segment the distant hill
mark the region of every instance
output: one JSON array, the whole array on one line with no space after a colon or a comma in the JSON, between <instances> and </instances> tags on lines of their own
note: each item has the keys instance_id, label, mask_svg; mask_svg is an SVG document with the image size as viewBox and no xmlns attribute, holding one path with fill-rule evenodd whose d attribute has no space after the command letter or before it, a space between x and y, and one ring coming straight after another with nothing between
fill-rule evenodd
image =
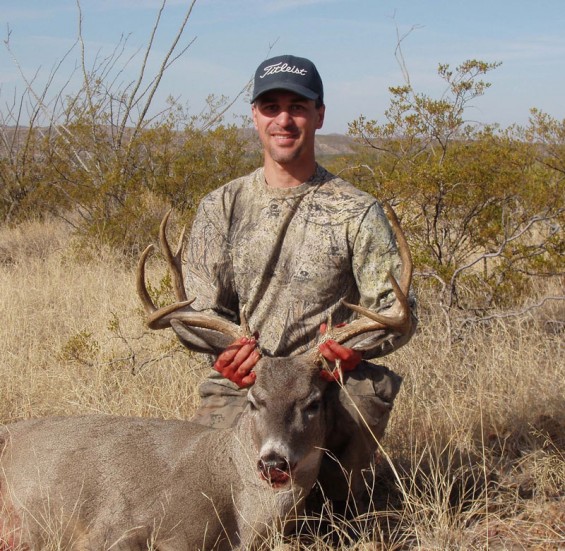
<instances>
[{"instance_id":1,"label":"distant hill","mask_svg":"<svg viewBox=\"0 0 565 551\"><path fill-rule=\"evenodd\" d=\"M317 157L328 157L338 155L347 155L355 152L355 139L343 134L332 133L330 134L317 134L315 142L315 151ZM21 127L17 130L13 127L1 125L0 132L7 139L0 141L0 157L7 154L6 148L8 144L12 143L14 132L18 132L22 136L17 139L18 145L21 145L21 140L28 129L27 127ZM261 148L255 129L250 128L240 129L244 137L249 140L248 151L255 151Z\"/></svg>"},{"instance_id":2,"label":"distant hill","mask_svg":"<svg viewBox=\"0 0 565 551\"><path fill-rule=\"evenodd\" d=\"M316 157L325 157L339 155L347 155L355 152L355 142L353 138L342 134L333 133L328 135L320 134L316 134L315 147ZM255 150L255 148L261 149L256 131L250 128L246 128L241 131L250 144L250 149Z\"/></svg>"},{"instance_id":3,"label":"distant hill","mask_svg":"<svg viewBox=\"0 0 565 551\"><path fill-rule=\"evenodd\" d=\"M321 157L325 156L342 155L350 154L354 152L355 143L354 139L348 136L340 134L330 134L326 135L316 135L316 155Z\"/></svg>"}]
</instances>

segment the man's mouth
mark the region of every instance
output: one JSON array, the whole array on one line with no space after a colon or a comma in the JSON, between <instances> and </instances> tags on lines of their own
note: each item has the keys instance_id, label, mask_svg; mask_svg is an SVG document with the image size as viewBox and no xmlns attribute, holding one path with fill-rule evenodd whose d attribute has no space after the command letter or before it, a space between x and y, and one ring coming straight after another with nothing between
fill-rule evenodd
<instances>
[{"instance_id":1,"label":"man's mouth","mask_svg":"<svg viewBox=\"0 0 565 551\"><path fill-rule=\"evenodd\" d=\"M281 144L294 142L298 137L298 135L294 134L272 134L271 136L274 138L277 143L281 143Z\"/></svg>"}]
</instances>

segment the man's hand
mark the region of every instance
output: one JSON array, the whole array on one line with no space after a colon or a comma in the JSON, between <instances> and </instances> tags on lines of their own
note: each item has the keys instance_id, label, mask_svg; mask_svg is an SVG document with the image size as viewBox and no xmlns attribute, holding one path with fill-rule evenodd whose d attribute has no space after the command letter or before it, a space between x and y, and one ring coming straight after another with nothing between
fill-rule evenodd
<instances>
[{"instance_id":1,"label":"man's hand","mask_svg":"<svg viewBox=\"0 0 565 551\"><path fill-rule=\"evenodd\" d=\"M256 347L256 338L242 337L231 344L218 356L213 368L223 376L236 384L241 388L251 386L255 381L256 375L252 370L257 363L261 356L259 351Z\"/></svg>"},{"instance_id":2,"label":"man's hand","mask_svg":"<svg viewBox=\"0 0 565 551\"><path fill-rule=\"evenodd\" d=\"M345 347L331 339L329 339L318 346L319 351L326 360L335 364L335 368L330 372L324 369L320 373L323 378L328 381L336 381L341 379L342 373L355 369L362 359L362 354L350 348ZM323 323L320 327L320 333L325 334L327 330L327 325Z\"/></svg>"}]
</instances>

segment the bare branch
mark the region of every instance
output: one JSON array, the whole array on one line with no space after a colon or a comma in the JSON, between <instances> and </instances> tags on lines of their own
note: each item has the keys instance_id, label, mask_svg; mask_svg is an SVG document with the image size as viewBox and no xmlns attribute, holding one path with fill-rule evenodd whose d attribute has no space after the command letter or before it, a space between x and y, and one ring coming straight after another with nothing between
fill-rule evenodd
<instances>
[{"instance_id":1,"label":"bare branch","mask_svg":"<svg viewBox=\"0 0 565 551\"><path fill-rule=\"evenodd\" d=\"M164 57L159 70L154 80L147 99L142 109L136 125L130 139L130 145L142 126L155 94L162 78L169 65L169 61L176 49L177 45L183 34L196 1L192 0L189 6L168 51ZM166 4L166 0L163 0L162 6L157 17L146 52L140 73L140 77L136 86L130 96L130 106L126 108L122 121L122 123L117 142L121 142L125 128L126 123L129 117L131 106L141 83L148 57L151 50L155 34L157 30L162 11ZM185 52L192 42L182 51Z\"/></svg>"},{"instance_id":2,"label":"bare branch","mask_svg":"<svg viewBox=\"0 0 565 551\"><path fill-rule=\"evenodd\" d=\"M166 0L162 0L162 3L157 15L155 23L152 29L150 37L140 69L137 81L135 84L133 89L129 96L129 98L118 134L118 145L121 143L127 122L133 105L136 99L137 92L140 87L144 77L148 59L153 46L155 37L161 18L164 9L166 5Z\"/></svg>"},{"instance_id":3,"label":"bare branch","mask_svg":"<svg viewBox=\"0 0 565 551\"><path fill-rule=\"evenodd\" d=\"M397 40L394 54L403 75L404 82L411 88L410 78L410 74L406 64L402 49L402 42L413 32L422 26L416 25L412 25L408 31L401 35L398 26L396 26L396 30Z\"/></svg>"},{"instance_id":4,"label":"bare branch","mask_svg":"<svg viewBox=\"0 0 565 551\"><path fill-rule=\"evenodd\" d=\"M553 219L553 216L542 215L538 215L532 217L524 226L509 237L505 237L497 250L489 253L484 253L466 264L458 267L454 272L450 281L451 288L455 285L455 281L460 273L470 268L483 260L492 258L499 257L510 243L520 238L536 223Z\"/></svg>"},{"instance_id":5,"label":"bare branch","mask_svg":"<svg viewBox=\"0 0 565 551\"><path fill-rule=\"evenodd\" d=\"M565 301L565 295L559 295L557 296L546 296L539 301L533 304L531 304L519 310L503 312L498 312L483 316L478 316L470 318L466 318L461 321L461 327L463 327L475 323L481 323L496 319L506 319L520 317L534 310L538 309L548 302L553 301Z\"/></svg>"}]
</instances>

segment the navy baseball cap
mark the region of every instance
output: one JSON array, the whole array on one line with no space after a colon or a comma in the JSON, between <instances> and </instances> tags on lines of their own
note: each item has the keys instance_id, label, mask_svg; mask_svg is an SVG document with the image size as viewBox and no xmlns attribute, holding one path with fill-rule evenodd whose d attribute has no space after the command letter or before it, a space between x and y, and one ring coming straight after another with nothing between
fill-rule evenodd
<instances>
[{"instance_id":1,"label":"navy baseball cap","mask_svg":"<svg viewBox=\"0 0 565 551\"><path fill-rule=\"evenodd\" d=\"M254 79L254 88L251 101L252 104L262 93L276 89L281 89L294 92L308 99L319 100L323 104L323 86L321 78L314 64L309 59L288 55L283 55L268 59L261 63L256 71Z\"/></svg>"}]
</instances>

